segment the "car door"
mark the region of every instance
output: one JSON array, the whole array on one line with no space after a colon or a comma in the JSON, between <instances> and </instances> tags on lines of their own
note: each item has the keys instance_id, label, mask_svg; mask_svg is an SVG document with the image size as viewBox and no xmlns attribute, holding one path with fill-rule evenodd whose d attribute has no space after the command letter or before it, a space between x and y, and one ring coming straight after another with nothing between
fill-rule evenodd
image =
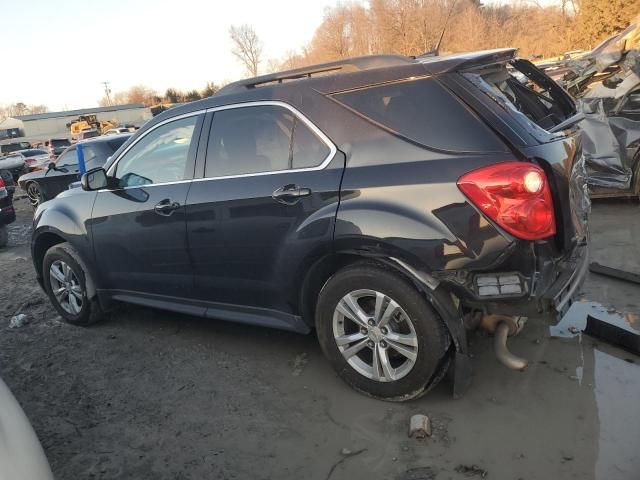
<instances>
[{"instance_id":1,"label":"car door","mask_svg":"<svg viewBox=\"0 0 640 480\"><path fill-rule=\"evenodd\" d=\"M126 296L144 294L177 297L190 297L192 289L192 274L186 241L185 201L193 175L197 146L203 115L195 113L164 121L146 131L121 154L109 168L108 174L115 187L98 192L93 209L91 227L95 256L101 276L101 284L115 295Z\"/></svg>"},{"instance_id":2,"label":"car door","mask_svg":"<svg viewBox=\"0 0 640 480\"><path fill-rule=\"evenodd\" d=\"M635 185L636 191L640 191L640 85L638 85L621 99L611 115L609 121L617 138L622 142L621 146L624 150L626 154L624 164L629 166L633 173L632 187Z\"/></svg>"},{"instance_id":3,"label":"car door","mask_svg":"<svg viewBox=\"0 0 640 480\"><path fill-rule=\"evenodd\" d=\"M301 274L314 259L330 251L344 159L327 137L297 111L282 102L255 102L214 111L206 145L206 160L201 177L194 181L187 200L187 220L188 240L194 263L195 290L200 299L213 302L273 309L293 314Z\"/></svg>"},{"instance_id":4,"label":"car door","mask_svg":"<svg viewBox=\"0 0 640 480\"><path fill-rule=\"evenodd\" d=\"M66 150L63 154L58 157L55 162L55 169L45 170L41 181L40 181L43 194L45 201L53 198L63 191L67 189L70 184L79 179L78 174L79 170L76 146L74 145Z\"/></svg>"}]
</instances>

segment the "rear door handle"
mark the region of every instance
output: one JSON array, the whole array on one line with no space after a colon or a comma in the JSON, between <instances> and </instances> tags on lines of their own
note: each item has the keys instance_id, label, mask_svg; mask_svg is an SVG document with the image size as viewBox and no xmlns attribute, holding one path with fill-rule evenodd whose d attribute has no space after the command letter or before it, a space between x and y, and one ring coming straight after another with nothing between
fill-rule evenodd
<instances>
[{"instance_id":1,"label":"rear door handle","mask_svg":"<svg viewBox=\"0 0 640 480\"><path fill-rule=\"evenodd\" d=\"M176 210L182 206L177 202L173 202L168 199L164 199L154 206L154 210L158 215L165 216L169 216Z\"/></svg>"},{"instance_id":2,"label":"rear door handle","mask_svg":"<svg viewBox=\"0 0 640 480\"><path fill-rule=\"evenodd\" d=\"M277 201L284 204L291 205L297 203L302 197L306 197L310 196L312 192L309 188L304 187L300 187L296 185L290 184L292 185L286 185L274 191L272 195L272 198Z\"/></svg>"}]
</instances>

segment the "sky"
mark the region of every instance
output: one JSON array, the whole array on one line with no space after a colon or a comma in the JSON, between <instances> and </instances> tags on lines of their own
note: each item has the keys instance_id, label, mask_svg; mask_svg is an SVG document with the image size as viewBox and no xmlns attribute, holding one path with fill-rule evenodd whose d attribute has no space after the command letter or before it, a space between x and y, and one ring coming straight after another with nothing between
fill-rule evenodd
<instances>
[{"instance_id":1,"label":"sky","mask_svg":"<svg viewBox=\"0 0 640 480\"><path fill-rule=\"evenodd\" d=\"M233 81L244 76L244 68L231 53L232 46L228 32L230 25L248 24L253 26L264 45L263 59L281 58L290 50L299 48L307 43L322 20L325 7L335 5L337 0L218 0L0 0L0 43L3 47L3 61L0 65L0 106L18 102L47 105L51 111L93 107L104 94L103 81L109 81L112 92L123 91L134 85L143 84L162 94L169 86L184 90L203 88L207 82Z\"/></svg>"}]
</instances>

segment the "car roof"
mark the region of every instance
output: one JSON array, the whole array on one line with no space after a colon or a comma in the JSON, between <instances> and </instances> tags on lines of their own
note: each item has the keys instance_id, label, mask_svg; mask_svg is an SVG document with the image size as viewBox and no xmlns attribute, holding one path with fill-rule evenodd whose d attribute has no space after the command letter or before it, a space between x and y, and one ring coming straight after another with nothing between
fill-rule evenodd
<instances>
[{"instance_id":1,"label":"car roof","mask_svg":"<svg viewBox=\"0 0 640 480\"><path fill-rule=\"evenodd\" d=\"M116 135L111 135L107 136L105 135L84 139L78 142L83 144L94 143L99 143L104 142L111 141L117 138L123 138L128 137L132 135L132 133L123 133Z\"/></svg>"},{"instance_id":2,"label":"car roof","mask_svg":"<svg viewBox=\"0 0 640 480\"><path fill-rule=\"evenodd\" d=\"M144 131L165 120L197 111L220 106L253 101L273 101L300 97L301 91L314 91L324 94L407 78L411 76L435 75L484 64L489 64L509 61L515 57L517 48L504 48L439 56L426 55L414 57L398 55L374 55L352 58L259 76L230 83L210 97L170 108L153 117L139 130Z\"/></svg>"}]
</instances>

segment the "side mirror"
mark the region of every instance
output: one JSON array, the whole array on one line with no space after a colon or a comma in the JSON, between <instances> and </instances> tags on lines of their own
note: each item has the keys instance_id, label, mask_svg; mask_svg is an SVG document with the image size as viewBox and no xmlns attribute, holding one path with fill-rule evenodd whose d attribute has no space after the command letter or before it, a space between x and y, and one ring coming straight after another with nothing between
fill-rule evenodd
<instances>
[{"instance_id":1,"label":"side mirror","mask_svg":"<svg viewBox=\"0 0 640 480\"><path fill-rule=\"evenodd\" d=\"M47 166L47 171L54 170L56 169L56 166L54 162L50 162Z\"/></svg>"},{"instance_id":2,"label":"side mirror","mask_svg":"<svg viewBox=\"0 0 640 480\"><path fill-rule=\"evenodd\" d=\"M108 180L106 172L103 168L99 167L90 170L83 174L81 178L81 185L84 191L93 191L102 189L107 188L108 184Z\"/></svg>"}]
</instances>

